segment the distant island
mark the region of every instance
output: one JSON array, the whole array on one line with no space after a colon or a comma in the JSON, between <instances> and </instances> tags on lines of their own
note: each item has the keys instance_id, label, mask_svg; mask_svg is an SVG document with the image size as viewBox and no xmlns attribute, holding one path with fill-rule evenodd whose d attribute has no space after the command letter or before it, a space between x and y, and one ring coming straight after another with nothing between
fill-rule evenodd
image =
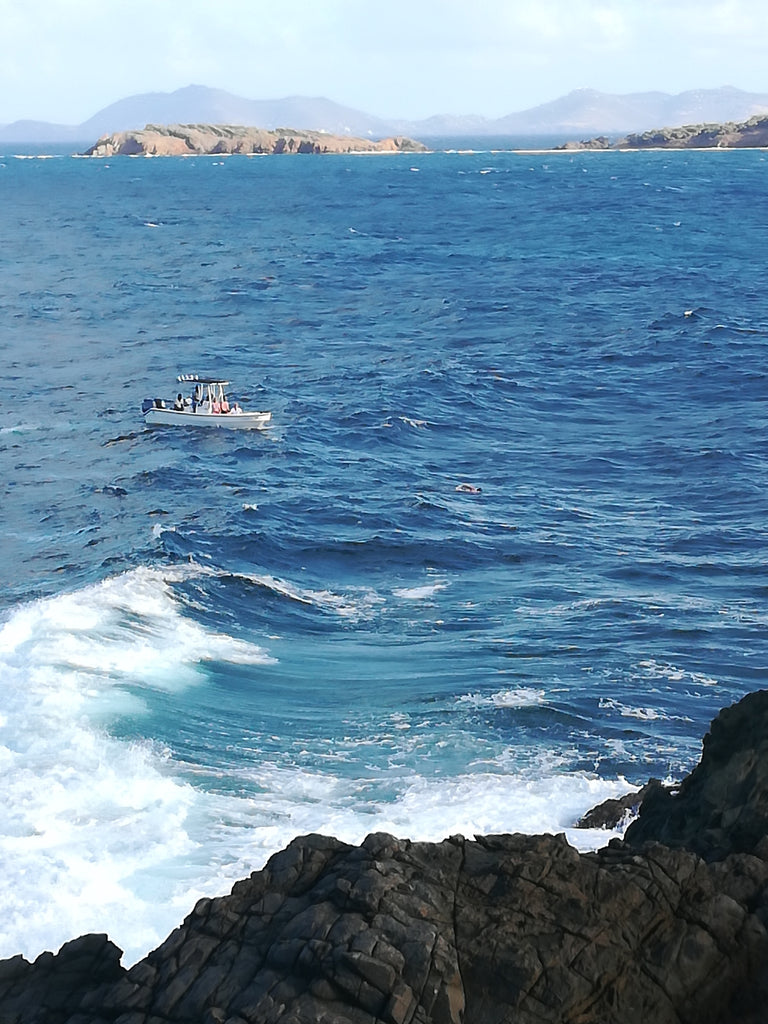
<instances>
[{"instance_id":1,"label":"distant island","mask_svg":"<svg viewBox=\"0 0 768 1024\"><path fill-rule=\"evenodd\" d=\"M768 146L768 115L758 115L740 123L707 124L685 125L680 127L656 129L638 133L631 133L613 142L604 135L578 142L568 142L555 148L559 150L631 150L657 148L666 149L747 148L762 148Z\"/></svg>"},{"instance_id":2,"label":"distant island","mask_svg":"<svg viewBox=\"0 0 768 1024\"><path fill-rule=\"evenodd\" d=\"M425 152L427 148L424 144L402 136L374 140L335 135L319 131L288 129L270 130L252 127L209 124L177 124L173 125L147 125L144 129L118 132L103 136L82 155L90 157L149 156L300 154Z\"/></svg>"},{"instance_id":3,"label":"distant island","mask_svg":"<svg viewBox=\"0 0 768 1024\"><path fill-rule=\"evenodd\" d=\"M385 153L421 153L430 151L425 144L405 136L392 136L379 140L360 138L307 129L270 129L233 125L209 124L183 124L161 125L151 124L142 129L122 131L104 135L81 155L88 157L143 156L247 155ZM580 141L571 141L551 147L551 151L743 148L768 148L768 115L757 115L744 122L710 123L658 129L628 134L615 141L604 135Z\"/></svg>"}]
</instances>

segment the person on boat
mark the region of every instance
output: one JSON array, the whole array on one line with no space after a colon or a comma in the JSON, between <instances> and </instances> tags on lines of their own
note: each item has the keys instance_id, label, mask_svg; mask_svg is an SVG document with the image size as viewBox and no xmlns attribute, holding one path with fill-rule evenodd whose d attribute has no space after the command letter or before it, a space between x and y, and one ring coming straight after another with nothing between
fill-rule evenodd
<instances>
[{"instance_id":1,"label":"person on boat","mask_svg":"<svg viewBox=\"0 0 768 1024\"><path fill-rule=\"evenodd\" d=\"M223 394L221 404L221 413L225 414L230 412L230 408L226 394L225 396Z\"/></svg>"},{"instance_id":2,"label":"person on boat","mask_svg":"<svg viewBox=\"0 0 768 1024\"><path fill-rule=\"evenodd\" d=\"M184 403L182 394L178 392L176 399L174 403L174 410L179 411L183 411L184 407Z\"/></svg>"},{"instance_id":3,"label":"person on boat","mask_svg":"<svg viewBox=\"0 0 768 1024\"><path fill-rule=\"evenodd\" d=\"M211 412L215 414L220 414L222 410L221 407L221 403L217 397L214 397L211 406Z\"/></svg>"}]
</instances>

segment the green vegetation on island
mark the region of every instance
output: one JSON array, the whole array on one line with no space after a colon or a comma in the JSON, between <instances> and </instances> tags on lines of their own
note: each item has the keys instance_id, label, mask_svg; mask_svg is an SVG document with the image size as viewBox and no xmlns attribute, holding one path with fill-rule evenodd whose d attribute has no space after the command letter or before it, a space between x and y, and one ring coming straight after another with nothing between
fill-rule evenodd
<instances>
[{"instance_id":1,"label":"green vegetation on island","mask_svg":"<svg viewBox=\"0 0 768 1024\"><path fill-rule=\"evenodd\" d=\"M638 133L631 133L613 142L608 137L602 136L578 142L569 142L555 148L562 150L616 150L661 148L665 149L750 148L762 148L768 146L768 114L759 114L742 123L728 122L717 124L708 124L685 125L680 127L656 129Z\"/></svg>"},{"instance_id":2,"label":"green vegetation on island","mask_svg":"<svg viewBox=\"0 0 768 1024\"><path fill-rule=\"evenodd\" d=\"M337 153L372 153L425 152L428 148L420 142L400 136L377 140L335 135L319 131L288 129L269 130L243 126L203 124L147 125L144 129L118 132L103 136L85 152L84 156L109 157L118 155L149 156L227 155L238 154L248 155L306 153L316 154Z\"/></svg>"}]
</instances>

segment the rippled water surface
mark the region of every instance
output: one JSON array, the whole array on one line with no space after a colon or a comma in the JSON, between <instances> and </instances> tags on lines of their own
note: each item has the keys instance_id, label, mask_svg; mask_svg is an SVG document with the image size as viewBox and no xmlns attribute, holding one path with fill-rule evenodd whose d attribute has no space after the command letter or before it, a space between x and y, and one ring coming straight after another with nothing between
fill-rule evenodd
<instances>
[{"instance_id":1,"label":"rippled water surface","mask_svg":"<svg viewBox=\"0 0 768 1024\"><path fill-rule=\"evenodd\" d=\"M604 844L607 835L572 830L581 812L654 776L677 780L695 764L708 723L719 708L766 682L767 304L763 253L768 211L764 154L742 153L433 153L424 155L140 160L0 159L2 396L0 434L3 487L0 574L0 751L6 808L0 841L3 895L0 956L35 955L87 930L108 931L131 962L157 944L203 894L219 894L299 833L328 832L355 843L375 829L428 840L454 833L564 831L581 849ZM183 372L225 374L242 404L274 411L266 433L146 429L139 410L144 396L173 397Z\"/></svg>"}]
</instances>

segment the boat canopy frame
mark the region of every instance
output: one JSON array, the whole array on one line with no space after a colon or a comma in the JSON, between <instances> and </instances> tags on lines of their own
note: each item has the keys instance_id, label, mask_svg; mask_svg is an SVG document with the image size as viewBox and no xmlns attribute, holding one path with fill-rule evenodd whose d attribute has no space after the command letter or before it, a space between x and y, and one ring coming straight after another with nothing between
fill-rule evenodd
<instances>
[{"instance_id":1,"label":"boat canopy frame","mask_svg":"<svg viewBox=\"0 0 768 1024\"><path fill-rule=\"evenodd\" d=\"M188 374L184 374L177 377L179 383L194 384L194 392L192 398L193 404L208 401L212 406L214 402L222 404L228 400L224 389L229 386L229 381L219 378Z\"/></svg>"},{"instance_id":2,"label":"boat canopy frame","mask_svg":"<svg viewBox=\"0 0 768 1024\"><path fill-rule=\"evenodd\" d=\"M191 383L196 384L229 386L230 382L218 377L203 376L195 374L181 374L177 376L178 383Z\"/></svg>"}]
</instances>

